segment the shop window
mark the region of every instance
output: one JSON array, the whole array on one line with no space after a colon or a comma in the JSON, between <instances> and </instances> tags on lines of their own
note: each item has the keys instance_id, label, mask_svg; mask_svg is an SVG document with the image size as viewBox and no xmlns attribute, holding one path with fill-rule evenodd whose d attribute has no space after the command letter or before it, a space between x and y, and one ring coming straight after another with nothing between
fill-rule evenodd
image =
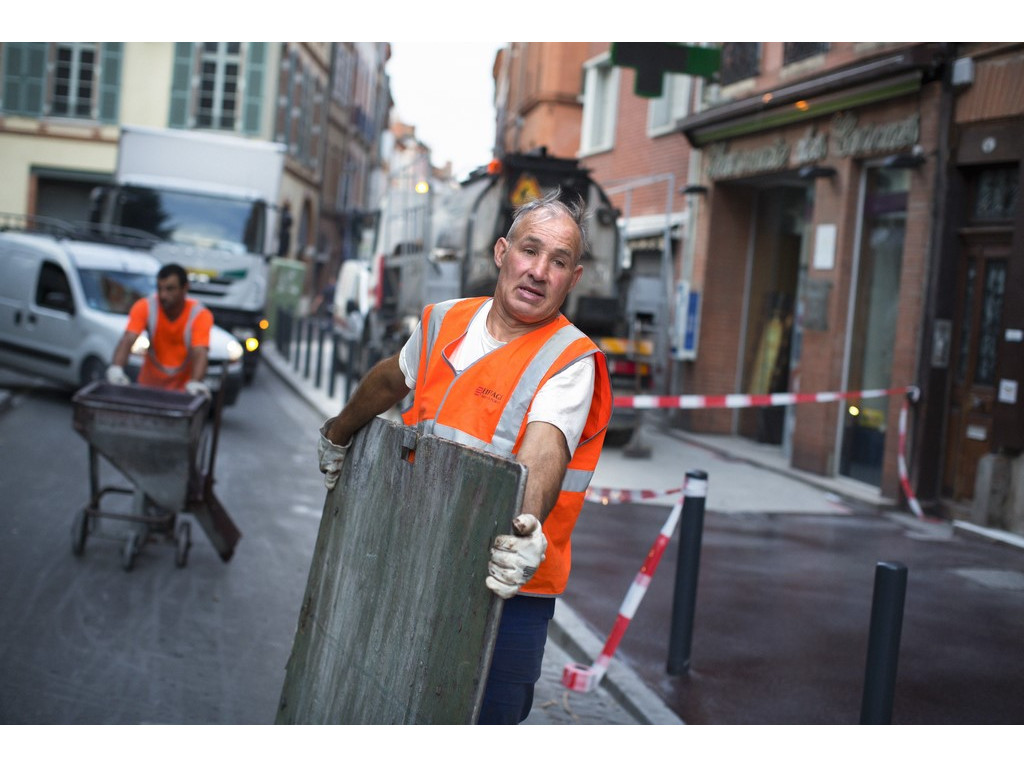
<instances>
[{"instance_id":1,"label":"shop window","mask_svg":"<svg viewBox=\"0 0 1024 768\"><path fill-rule=\"evenodd\" d=\"M853 299L854 313L849 335L850 344L848 390L887 389L892 386L893 351L895 347L906 218L909 172L904 169L871 168L867 170L867 186L861 212L863 236L860 246ZM843 426L840 474L876 485L881 483L883 455L888 423L888 396L868 399L847 401Z\"/></svg>"}]
</instances>

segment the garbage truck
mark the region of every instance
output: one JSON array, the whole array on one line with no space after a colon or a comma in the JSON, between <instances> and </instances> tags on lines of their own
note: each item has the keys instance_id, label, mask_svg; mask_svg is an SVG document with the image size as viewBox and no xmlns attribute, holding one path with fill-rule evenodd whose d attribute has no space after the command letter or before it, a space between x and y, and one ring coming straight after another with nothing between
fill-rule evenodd
<instances>
[{"instance_id":1,"label":"garbage truck","mask_svg":"<svg viewBox=\"0 0 1024 768\"><path fill-rule=\"evenodd\" d=\"M270 326L266 314L269 259L276 255L278 205L286 151L283 144L229 135L186 130L123 126L120 134L114 185L96 190L92 215L94 223L141 231L156 239L151 252L162 263L176 262L188 271L191 293L210 308L218 325L228 330L243 344L245 380L251 382L256 370L264 331Z\"/></svg>"},{"instance_id":2,"label":"garbage truck","mask_svg":"<svg viewBox=\"0 0 1024 768\"><path fill-rule=\"evenodd\" d=\"M492 249L496 240L508 232L516 207L557 187L564 198L580 196L586 204L590 248L583 256L584 273L561 310L575 325L590 336L606 355L615 395L652 394L656 324L630 287L631 269L624 262L617 213L605 192L578 160L555 157L540 149L526 153L509 153L475 170L456 189L432 189L424 203L429 216L410 215L409 194L392 192L382 199L361 258L344 261L340 267L335 302L335 325L350 343L339 347L348 357L340 363L358 379L374 362L397 352L409 337L427 304L458 297L492 295L498 277ZM627 444L639 422L638 412L627 407L615 407L606 443Z\"/></svg>"}]
</instances>

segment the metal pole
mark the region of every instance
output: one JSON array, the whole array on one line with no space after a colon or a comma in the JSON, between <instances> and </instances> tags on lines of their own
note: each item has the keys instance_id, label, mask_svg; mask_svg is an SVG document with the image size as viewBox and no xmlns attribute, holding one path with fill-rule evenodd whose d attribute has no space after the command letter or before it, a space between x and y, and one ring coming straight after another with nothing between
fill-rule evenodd
<instances>
[{"instance_id":1,"label":"metal pole","mask_svg":"<svg viewBox=\"0 0 1024 768\"><path fill-rule=\"evenodd\" d=\"M317 323L317 346L314 385L316 389L320 389L323 373L323 365L324 343L326 331L322 324Z\"/></svg>"},{"instance_id":2,"label":"metal pole","mask_svg":"<svg viewBox=\"0 0 1024 768\"><path fill-rule=\"evenodd\" d=\"M891 720L907 578L907 566L897 562L879 562L876 567L865 679L860 722L867 725L891 724Z\"/></svg>"},{"instance_id":3,"label":"metal pole","mask_svg":"<svg viewBox=\"0 0 1024 768\"><path fill-rule=\"evenodd\" d=\"M339 356L339 335L337 331L332 329L331 336L331 362L327 390L328 397L333 399L335 390L337 376L339 372L340 363Z\"/></svg>"},{"instance_id":4,"label":"metal pole","mask_svg":"<svg viewBox=\"0 0 1024 768\"><path fill-rule=\"evenodd\" d=\"M303 377L307 379L310 377L311 362L311 358L313 342L313 324L308 316L302 319L305 330L305 337L304 364Z\"/></svg>"},{"instance_id":5,"label":"metal pole","mask_svg":"<svg viewBox=\"0 0 1024 768\"><path fill-rule=\"evenodd\" d=\"M301 344L302 322L302 318L293 318L292 328L293 328L292 338L293 358L293 371L298 372L300 368L301 358Z\"/></svg>"},{"instance_id":6,"label":"metal pole","mask_svg":"<svg viewBox=\"0 0 1024 768\"><path fill-rule=\"evenodd\" d=\"M707 473L700 470L687 471L684 489L684 500L681 515L681 529L678 553L667 670L670 675L686 674L690 669L692 639L699 571L699 565L707 485Z\"/></svg>"}]
</instances>

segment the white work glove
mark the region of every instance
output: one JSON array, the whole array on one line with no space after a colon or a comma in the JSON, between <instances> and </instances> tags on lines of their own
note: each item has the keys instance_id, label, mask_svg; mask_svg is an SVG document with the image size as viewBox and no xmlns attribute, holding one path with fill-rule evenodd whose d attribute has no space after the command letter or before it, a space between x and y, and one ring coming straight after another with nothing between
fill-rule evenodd
<instances>
[{"instance_id":1,"label":"white work glove","mask_svg":"<svg viewBox=\"0 0 1024 768\"><path fill-rule=\"evenodd\" d=\"M209 387L205 382L197 380L191 380L186 383L185 388L186 393L193 395L200 395L208 400L212 400L212 393Z\"/></svg>"},{"instance_id":2,"label":"white work glove","mask_svg":"<svg viewBox=\"0 0 1024 768\"><path fill-rule=\"evenodd\" d=\"M319 433L318 454L320 471L325 474L325 485L328 490L332 490L335 486L340 475L341 469L348 449L351 445L351 438L345 446L338 446L327 438L326 433L333 419L329 419L321 426Z\"/></svg>"},{"instance_id":3,"label":"white work glove","mask_svg":"<svg viewBox=\"0 0 1024 768\"><path fill-rule=\"evenodd\" d=\"M547 541L541 529L541 522L534 515L524 514L513 519L514 535L498 535L492 545L486 585L492 592L505 599L513 597L526 582L531 578L545 557Z\"/></svg>"},{"instance_id":4,"label":"white work glove","mask_svg":"<svg viewBox=\"0 0 1024 768\"><path fill-rule=\"evenodd\" d=\"M108 383L121 386L126 386L131 384L131 381L124 371L123 367L118 365L109 365L106 371L106 379Z\"/></svg>"}]
</instances>

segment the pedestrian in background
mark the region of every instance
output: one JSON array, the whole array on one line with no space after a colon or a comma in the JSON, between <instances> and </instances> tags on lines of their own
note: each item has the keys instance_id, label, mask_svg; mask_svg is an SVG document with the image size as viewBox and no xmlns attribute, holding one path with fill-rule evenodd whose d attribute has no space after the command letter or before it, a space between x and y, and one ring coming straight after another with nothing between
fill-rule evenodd
<instances>
[{"instance_id":1,"label":"pedestrian in background","mask_svg":"<svg viewBox=\"0 0 1024 768\"><path fill-rule=\"evenodd\" d=\"M179 264L166 264L158 270L156 295L138 299L131 308L125 331L116 348L106 374L107 381L121 386L132 383L124 370L133 345L144 330L148 333L149 345L138 378L139 385L203 395L210 400L211 392L204 380L207 371L211 329L213 325L213 314L198 301L188 296L188 280L186 271Z\"/></svg>"},{"instance_id":2,"label":"pedestrian in background","mask_svg":"<svg viewBox=\"0 0 1024 768\"><path fill-rule=\"evenodd\" d=\"M417 329L400 352L373 367L340 413L320 427L319 462L329 490L336 484L350 441L357 430L413 393L413 405L402 415L405 423L421 431L519 461L529 469L521 513L513 522L514 534L496 537L484 583L505 602L479 719L480 724L516 724L528 717L541 667L548 625L554 613L554 599L564 592L570 569L570 537L599 457L611 411L611 391L604 356L591 340L561 315L560 308L582 274L587 241L582 201L565 204L557 191L519 207L507 235L494 244L494 259L499 271L494 296L453 300L426 307Z\"/></svg>"}]
</instances>

